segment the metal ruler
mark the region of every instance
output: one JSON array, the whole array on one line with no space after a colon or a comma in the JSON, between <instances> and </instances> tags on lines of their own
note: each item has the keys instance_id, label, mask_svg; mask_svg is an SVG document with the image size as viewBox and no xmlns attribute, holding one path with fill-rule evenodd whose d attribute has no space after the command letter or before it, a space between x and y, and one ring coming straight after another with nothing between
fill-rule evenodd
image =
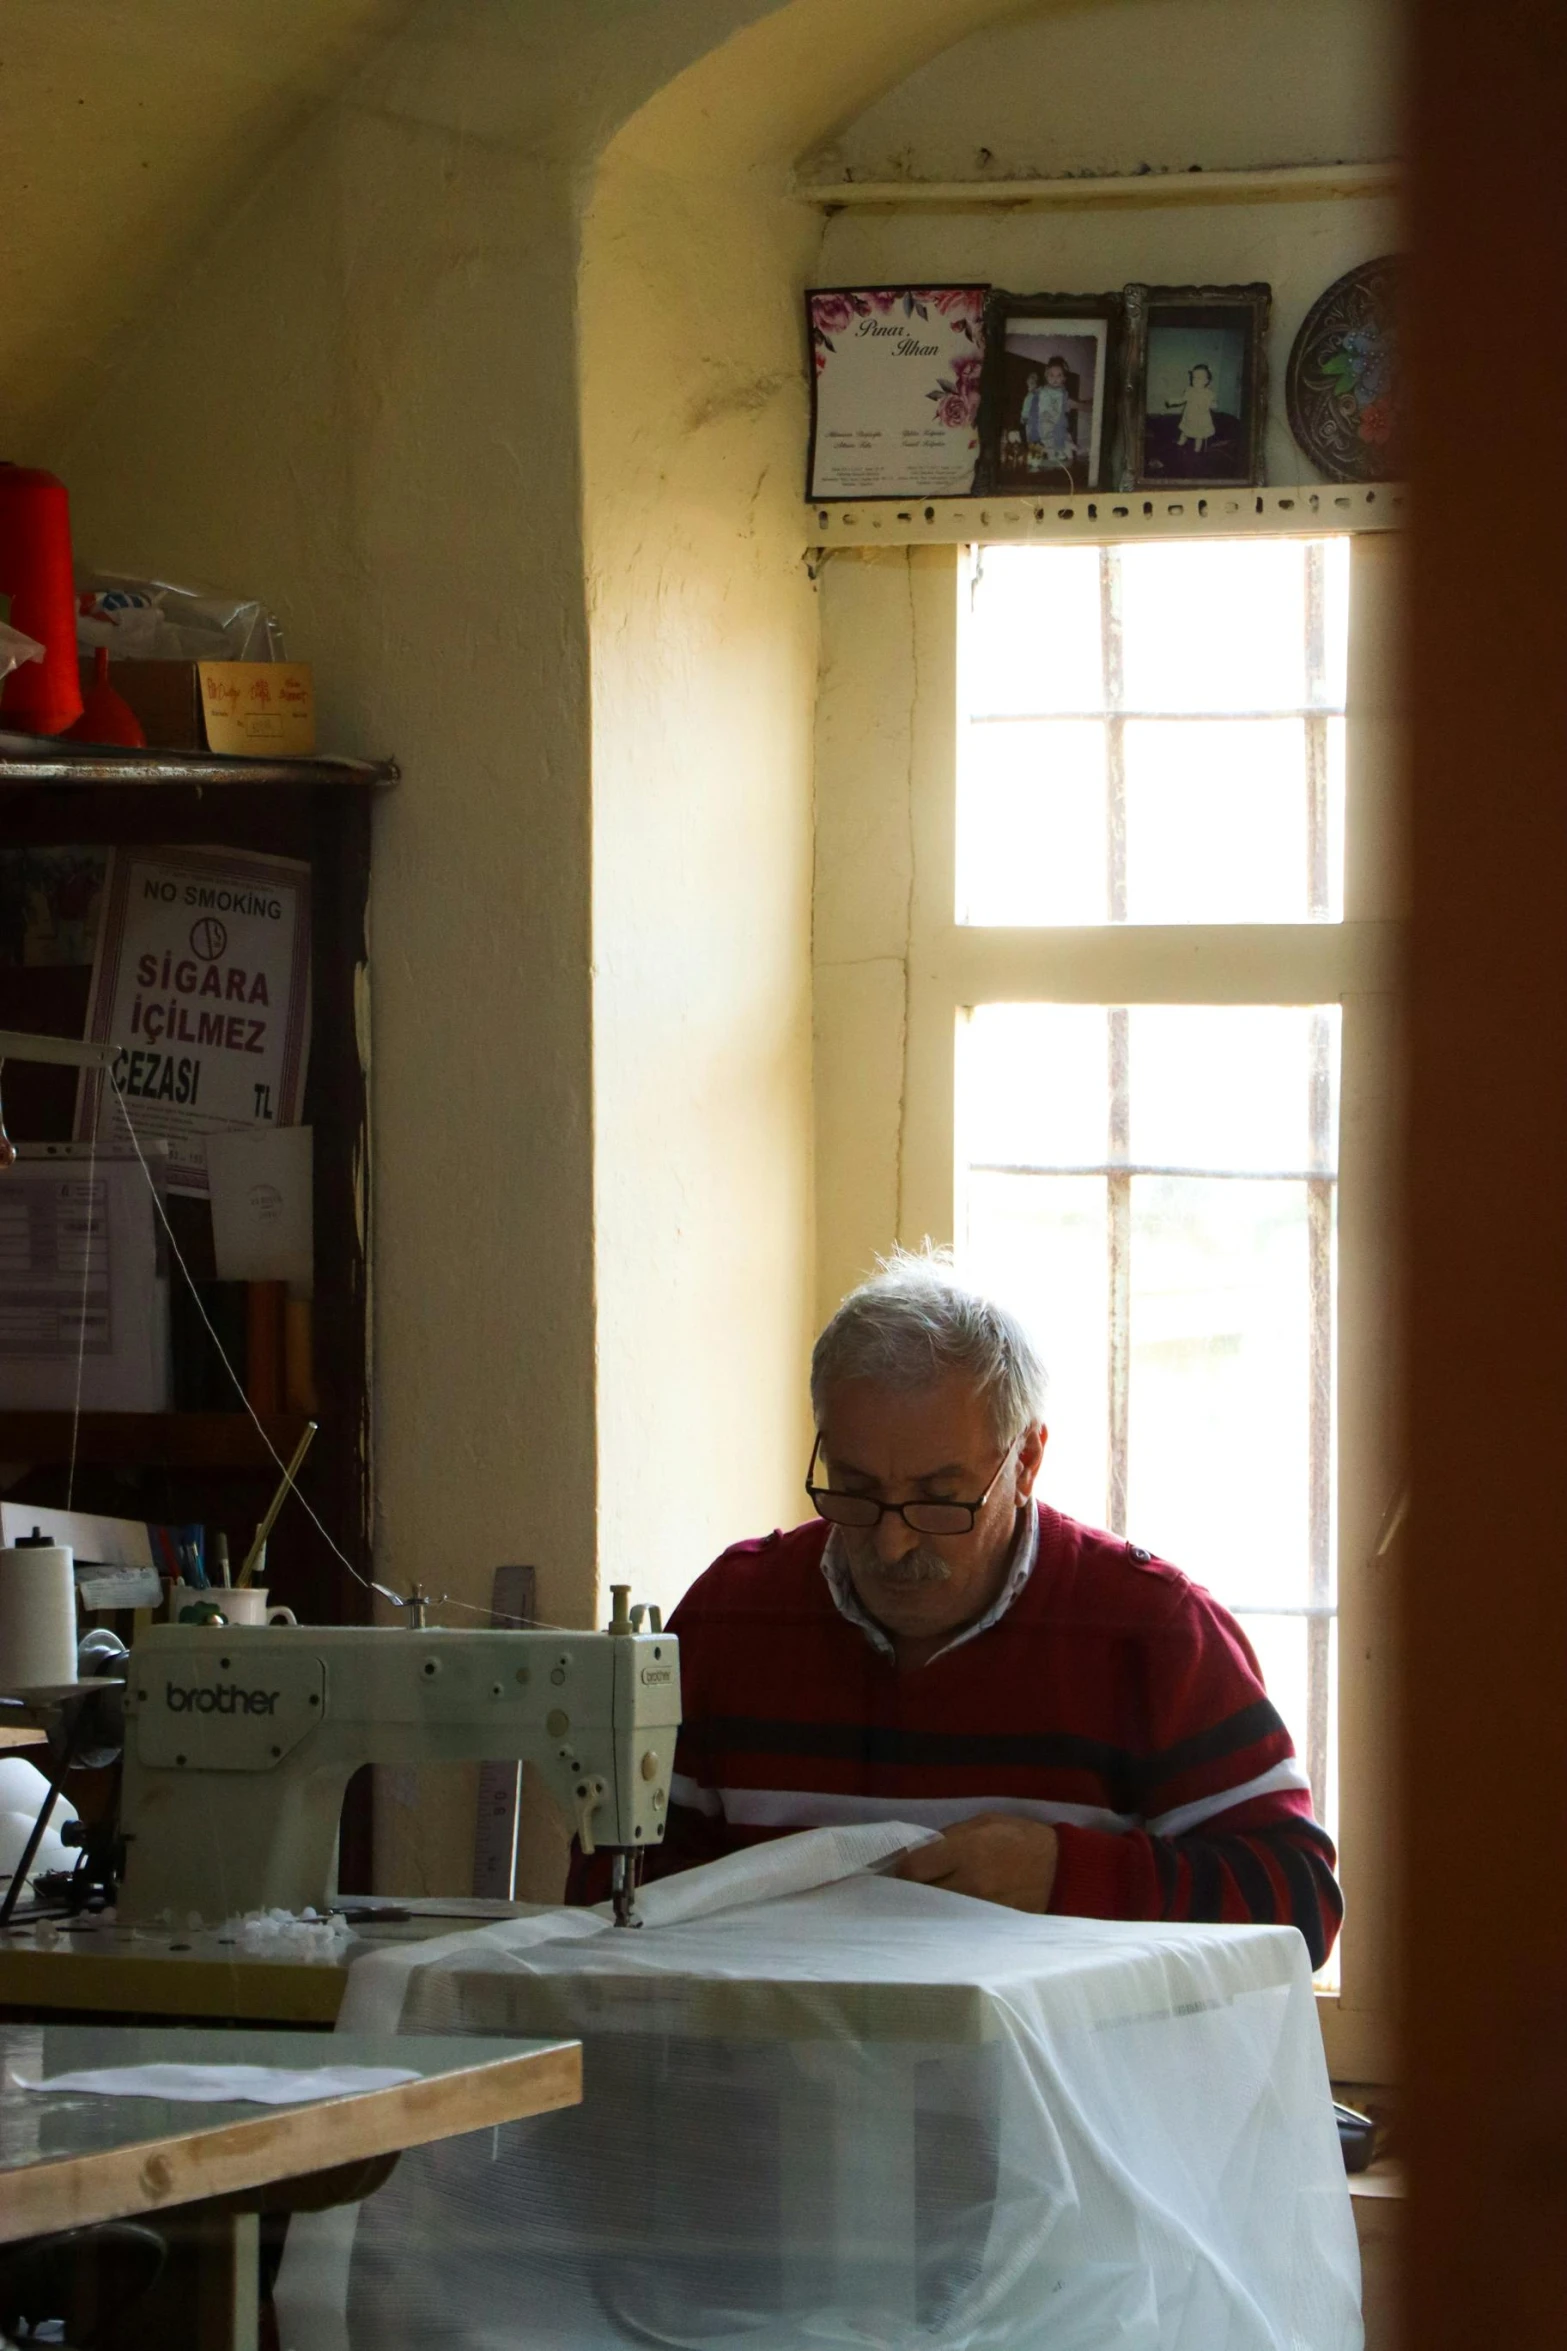
<instances>
[{"instance_id":1,"label":"metal ruler","mask_svg":"<svg viewBox=\"0 0 1567 2351\"><path fill-rule=\"evenodd\" d=\"M523 1765L512 1761L484 1763L480 1770L472 1891L474 1896L510 1900L514 1893ZM536 1569L527 1565L503 1565L494 1569L490 1623L495 1630L523 1628L536 1616Z\"/></svg>"}]
</instances>

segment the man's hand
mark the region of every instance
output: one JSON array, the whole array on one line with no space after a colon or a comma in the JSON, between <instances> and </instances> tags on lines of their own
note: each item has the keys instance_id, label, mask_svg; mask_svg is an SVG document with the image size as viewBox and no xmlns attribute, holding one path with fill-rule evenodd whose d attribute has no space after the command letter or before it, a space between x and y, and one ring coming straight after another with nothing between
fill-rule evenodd
<instances>
[{"instance_id":1,"label":"man's hand","mask_svg":"<svg viewBox=\"0 0 1567 2351\"><path fill-rule=\"evenodd\" d=\"M983 1813L955 1825L942 1836L903 1855L896 1873L904 1879L937 1885L951 1891L1035 1914L1048 1910L1057 1865L1058 1841L1055 1829L1043 1823L1005 1814Z\"/></svg>"}]
</instances>

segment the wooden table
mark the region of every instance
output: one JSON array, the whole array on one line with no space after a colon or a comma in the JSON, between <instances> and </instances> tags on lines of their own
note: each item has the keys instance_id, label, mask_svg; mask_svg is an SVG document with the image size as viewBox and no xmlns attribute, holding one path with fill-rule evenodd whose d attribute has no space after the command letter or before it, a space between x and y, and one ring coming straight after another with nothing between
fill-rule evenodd
<instances>
[{"instance_id":1,"label":"wooden table","mask_svg":"<svg viewBox=\"0 0 1567 2351\"><path fill-rule=\"evenodd\" d=\"M358 1925L338 1956L331 1959L280 1957L246 1951L235 1934L224 1929L150 1930L121 1927L90 1917L43 1927L22 1924L0 1934L0 2022L50 2016L130 2021L141 2018L191 2021L220 2020L329 2028L335 2023L353 1959L390 1942L429 1939L514 1914L526 1906L500 1901L420 1899L377 1902L367 1897L363 1909L391 1913L391 1923Z\"/></svg>"},{"instance_id":2,"label":"wooden table","mask_svg":"<svg viewBox=\"0 0 1567 2351\"><path fill-rule=\"evenodd\" d=\"M0 2246L106 2221L154 2216L170 2251L165 2277L119 2342L193 2346L193 2351L253 2351L256 2344L258 2214L353 2200L381 2182L399 2151L580 2102L581 2044L458 2037L334 2035L328 2043L315 2033L33 2024L0 2027ZM397 2086L280 2107L243 2102L204 2104L21 2088L16 2078L44 2079L77 2069L146 2062L238 2063L310 2068L325 2063L413 2067L419 2078Z\"/></svg>"}]
</instances>

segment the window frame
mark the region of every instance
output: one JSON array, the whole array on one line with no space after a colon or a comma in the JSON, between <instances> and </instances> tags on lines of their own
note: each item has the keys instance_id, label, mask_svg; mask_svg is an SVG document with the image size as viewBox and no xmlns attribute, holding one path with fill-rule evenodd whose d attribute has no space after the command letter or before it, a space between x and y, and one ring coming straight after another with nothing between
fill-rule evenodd
<instances>
[{"instance_id":1,"label":"window frame","mask_svg":"<svg viewBox=\"0 0 1567 2351\"><path fill-rule=\"evenodd\" d=\"M956 921L959 600L967 573L958 546L908 548L835 558L824 573L823 695L818 728L817 1022L819 1255L824 1313L887 1241L953 1240L956 1190L954 1123L957 1025L967 1008L992 1002L1340 1005L1341 1012L1337 1355L1339 1845L1348 1916L1339 1989L1318 1996L1332 2072L1344 2081L1387 2081L1396 2063L1393 1946L1397 1838L1394 1814L1395 1701L1388 1538L1401 1484L1397 1424L1396 1077L1403 923L1394 704L1397 535L1352 533L1343 920L1258 924L983 928Z\"/></svg>"}]
</instances>

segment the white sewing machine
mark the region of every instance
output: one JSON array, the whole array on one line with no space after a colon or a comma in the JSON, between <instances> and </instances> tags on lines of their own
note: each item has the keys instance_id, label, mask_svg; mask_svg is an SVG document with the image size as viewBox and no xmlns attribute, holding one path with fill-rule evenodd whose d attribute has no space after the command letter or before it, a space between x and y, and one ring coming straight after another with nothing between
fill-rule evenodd
<instances>
[{"instance_id":1,"label":"white sewing machine","mask_svg":"<svg viewBox=\"0 0 1567 2351\"><path fill-rule=\"evenodd\" d=\"M156 1625L138 1637L128 1662L120 1825L127 1844L118 1915L142 1923L170 1911L181 1926L192 1913L212 1922L259 1908L327 1908L342 1800L349 1777L363 1763L524 1760L536 1770L587 1851L614 1851L616 1921L633 1923L636 1854L663 1840L680 1703L678 1644L668 1633L634 1631L621 1586L608 1632L350 1627L238 1627L216 1624Z\"/></svg>"}]
</instances>

